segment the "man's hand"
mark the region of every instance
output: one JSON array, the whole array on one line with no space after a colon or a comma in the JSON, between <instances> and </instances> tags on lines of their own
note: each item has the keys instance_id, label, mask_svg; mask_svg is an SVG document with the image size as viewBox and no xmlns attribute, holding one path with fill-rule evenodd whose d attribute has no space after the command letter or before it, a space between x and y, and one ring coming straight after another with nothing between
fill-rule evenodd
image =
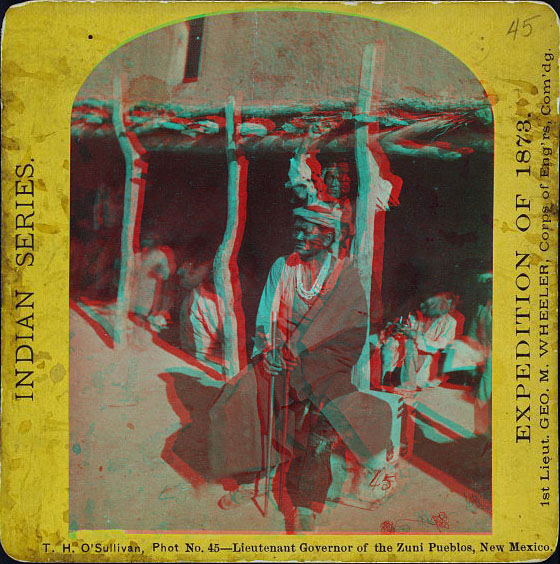
<instances>
[{"instance_id":1,"label":"man's hand","mask_svg":"<svg viewBox=\"0 0 560 564\"><path fill-rule=\"evenodd\" d=\"M407 326L404 326L398 331L406 337L410 339L414 339L417 336L418 332L417 330Z\"/></svg>"},{"instance_id":2,"label":"man's hand","mask_svg":"<svg viewBox=\"0 0 560 564\"><path fill-rule=\"evenodd\" d=\"M275 376L281 374L283 371L290 370L296 367L298 363L297 359L291 355L287 349L277 349L266 352L263 360L266 371Z\"/></svg>"},{"instance_id":3,"label":"man's hand","mask_svg":"<svg viewBox=\"0 0 560 564\"><path fill-rule=\"evenodd\" d=\"M417 329L413 328L409 325L398 322L391 324L391 334L395 335L399 334L412 339L416 337L418 333Z\"/></svg>"}]
</instances>

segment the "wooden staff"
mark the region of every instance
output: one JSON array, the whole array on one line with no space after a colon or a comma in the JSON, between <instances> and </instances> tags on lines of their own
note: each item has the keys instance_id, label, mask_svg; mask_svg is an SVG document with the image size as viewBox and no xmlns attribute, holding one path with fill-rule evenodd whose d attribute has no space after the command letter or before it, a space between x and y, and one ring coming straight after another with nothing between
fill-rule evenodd
<instances>
[{"instance_id":1,"label":"wooden staff","mask_svg":"<svg viewBox=\"0 0 560 564\"><path fill-rule=\"evenodd\" d=\"M265 486L264 515L268 515L268 507L271 484L271 463L272 449L273 429L274 415L273 417L274 403L275 379L275 374L270 374L269 414L268 423L268 427L266 451L265 470L266 471ZM276 340L277 325L276 312L273 312L272 317L272 328L273 360L275 363L277 359Z\"/></svg>"}]
</instances>

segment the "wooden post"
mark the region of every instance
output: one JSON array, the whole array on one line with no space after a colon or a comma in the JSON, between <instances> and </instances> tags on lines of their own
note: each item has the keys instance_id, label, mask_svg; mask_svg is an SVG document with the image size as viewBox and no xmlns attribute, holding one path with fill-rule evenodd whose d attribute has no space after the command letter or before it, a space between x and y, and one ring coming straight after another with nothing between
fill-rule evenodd
<instances>
[{"instance_id":1,"label":"wooden post","mask_svg":"<svg viewBox=\"0 0 560 564\"><path fill-rule=\"evenodd\" d=\"M145 151L137 140L134 134L127 134L125 122L126 107L123 102L123 80L122 76L114 75L113 80L113 105L112 120L119 143L125 158L125 172L126 170L123 217L121 236L121 258L120 273L115 317L114 340L122 346L127 344L126 334L128 326L128 317L131 307L131 294L135 264L135 253L138 249L139 226L140 224L144 184L142 174L147 172L147 164L141 158Z\"/></svg>"},{"instance_id":2,"label":"wooden post","mask_svg":"<svg viewBox=\"0 0 560 564\"><path fill-rule=\"evenodd\" d=\"M372 154L368 145L369 135L378 125L374 123L356 124L355 141L355 157L358 176L358 195L356 205L356 232L352 245L352 254L356 256L361 280L368 304L368 337L359 360L353 370L352 381L360 389L370 389L370 362L369 339L372 304L372 288L375 224L376 210L382 182L379 172L379 167ZM381 97L384 51L384 42L378 40L376 43L367 45L363 55L357 109L356 113L369 115L376 109ZM379 289L374 284L374 289L377 293ZM380 296L374 296L375 301Z\"/></svg>"},{"instance_id":3,"label":"wooden post","mask_svg":"<svg viewBox=\"0 0 560 564\"><path fill-rule=\"evenodd\" d=\"M245 334L245 323L241 300L241 292L237 262L237 256L244 230L246 215L246 197L247 161L238 151L239 126L241 119L240 109L232 96L225 107L227 143L226 149L228 173L227 197L228 201L227 220L224 237L214 261L214 280L217 293L223 304L224 358L227 367L226 378L232 378L246 363Z\"/></svg>"}]
</instances>

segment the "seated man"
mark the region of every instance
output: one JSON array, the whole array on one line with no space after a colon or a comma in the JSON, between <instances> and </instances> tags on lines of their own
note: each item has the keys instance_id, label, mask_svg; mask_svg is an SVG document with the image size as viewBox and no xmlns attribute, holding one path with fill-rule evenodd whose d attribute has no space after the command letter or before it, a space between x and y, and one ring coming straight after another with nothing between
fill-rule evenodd
<instances>
[{"instance_id":1,"label":"seated man","mask_svg":"<svg viewBox=\"0 0 560 564\"><path fill-rule=\"evenodd\" d=\"M440 382L437 372L440 352L452 342L456 335L457 322L450 312L454 303L454 297L449 293L439 293L429 297L420 306L420 311L416 312L416 317L410 314L404 324L401 320L390 325L384 330L381 340L382 380L397 367L401 367L401 388L408 389L417 389L438 386Z\"/></svg>"},{"instance_id":2,"label":"seated man","mask_svg":"<svg viewBox=\"0 0 560 564\"><path fill-rule=\"evenodd\" d=\"M242 497L250 498L256 495L255 481L266 469L277 468L272 488L280 510L285 514L287 530L312 530L316 515L322 511L332 482L331 451L342 444L364 471L362 499L367 496L375 502L389 494L393 485L385 470L391 439L392 414L389 405L372 394L358 391L351 382L351 371L362 351L367 329L367 305L358 273L351 260L332 251L341 211L325 204L314 204L295 210L294 253L277 260L272 267L264 290L257 318L257 335L252 363L231 381L225 383L219 397L206 411L205 427L193 420L178 433L173 451L193 469L207 479L220 480L233 492L219 503L224 509ZM240 488L244 483L247 496L240 496ZM273 445L270 459L265 455ZM272 428L269 423L272 404Z\"/></svg>"},{"instance_id":3,"label":"seated man","mask_svg":"<svg viewBox=\"0 0 560 564\"><path fill-rule=\"evenodd\" d=\"M482 365L479 369L480 377L476 396L481 404L488 402L492 393L492 273L485 273L478 276L477 280L479 288L479 302L476 314L469 327L467 335L477 343L483 355L484 361Z\"/></svg>"},{"instance_id":4,"label":"seated man","mask_svg":"<svg viewBox=\"0 0 560 564\"><path fill-rule=\"evenodd\" d=\"M204 361L219 372L224 373L223 341L224 342L223 328L224 310L222 301L218 296L213 282L211 258L199 260L195 258L184 263L178 271L181 288L188 291L182 302L180 310L180 336L181 348L195 358Z\"/></svg>"},{"instance_id":5,"label":"seated man","mask_svg":"<svg viewBox=\"0 0 560 564\"><path fill-rule=\"evenodd\" d=\"M134 269L132 278L131 307L134 314L143 321L147 322L151 329L158 332L167 325L169 315L167 309L167 292L166 283L175 270L174 254L170 247L159 244L159 237L155 234L150 234L145 236L141 243L142 249L134 255Z\"/></svg>"}]
</instances>

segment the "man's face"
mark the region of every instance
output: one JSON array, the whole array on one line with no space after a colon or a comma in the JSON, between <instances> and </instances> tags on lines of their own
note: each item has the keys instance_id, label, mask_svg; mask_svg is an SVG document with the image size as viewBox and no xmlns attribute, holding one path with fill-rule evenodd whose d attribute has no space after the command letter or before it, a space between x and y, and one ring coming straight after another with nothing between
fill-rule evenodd
<instances>
[{"instance_id":1,"label":"man's face","mask_svg":"<svg viewBox=\"0 0 560 564\"><path fill-rule=\"evenodd\" d=\"M314 257L323 250L327 249L332 241L332 234L323 232L319 226L300 218L296 218L293 231L294 251L304 260L309 260Z\"/></svg>"},{"instance_id":2,"label":"man's face","mask_svg":"<svg viewBox=\"0 0 560 564\"><path fill-rule=\"evenodd\" d=\"M447 302L443 296L432 296L425 300L420 306L420 310L428 317L434 318L442 315L447 312L449 308L446 308Z\"/></svg>"},{"instance_id":3,"label":"man's face","mask_svg":"<svg viewBox=\"0 0 560 564\"><path fill-rule=\"evenodd\" d=\"M201 264L197 266L190 261L186 261L177 272L180 282L181 287L187 290L192 290L198 286L206 279L210 272L212 264L210 261Z\"/></svg>"},{"instance_id":4,"label":"man's face","mask_svg":"<svg viewBox=\"0 0 560 564\"><path fill-rule=\"evenodd\" d=\"M326 170L324 180L328 192L334 199L346 198L350 191L350 178L347 172L339 168L334 168Z\"/></svg>"}]
</instances>

